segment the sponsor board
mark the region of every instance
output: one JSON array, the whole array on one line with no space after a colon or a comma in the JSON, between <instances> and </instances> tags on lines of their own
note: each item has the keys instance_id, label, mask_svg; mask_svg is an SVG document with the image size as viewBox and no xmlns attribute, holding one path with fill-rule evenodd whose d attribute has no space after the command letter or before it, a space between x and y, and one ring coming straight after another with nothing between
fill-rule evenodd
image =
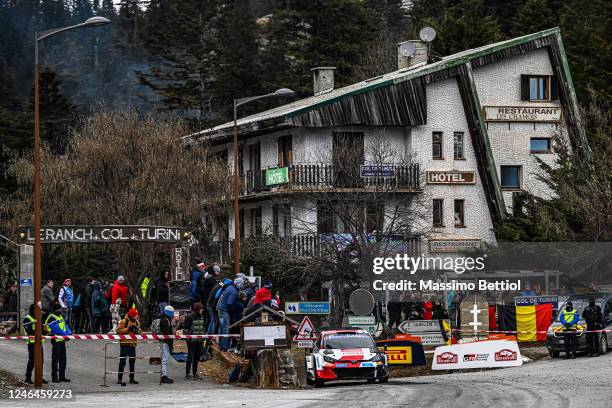
<instances>
[{"instance_id":1,"label":"sponsor board","mask_svg":"<svg viewBox=\"0 0 612 408\"><path fill-rule=\"evenodd\" d=\"M388 365L412 365L412 346L388 346L384 351L388 358Z\"/></svg>"},{"instance_id":2,"label":"sponsor board","mask_svg":"<svg viewBox=\"0 0 612 408\"><path fill-rule=\"evenodd\" d=\"M517 341L503 340L487 340L476 342L437 347L434 352L434 358L432 364L432 370L464 369L479 368L509 367L522 365L522 360Z\"/></svg>"}]
</instances>

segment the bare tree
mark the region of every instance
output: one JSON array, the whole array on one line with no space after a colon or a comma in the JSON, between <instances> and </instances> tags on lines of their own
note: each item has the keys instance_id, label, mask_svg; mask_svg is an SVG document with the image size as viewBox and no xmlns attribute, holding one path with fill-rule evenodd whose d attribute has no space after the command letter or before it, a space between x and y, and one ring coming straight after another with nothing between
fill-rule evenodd
<instances>
[{"instance_id":1,"label":"bare tree","mask_svg":"<svg viewBox=\"0 0 612 408\"><path fill-rule=\"evenodd\" d=\"M274 200L276 223L282 218L290 217L290 234L275 225L266 229L272 236L249 240L245 247L245 255L267 253L278 254L268 257L270 273L285 286L299 287L301 293L307 293L311 286L325 282L331 285L334 324L341 324L348 292L361 284L371 282L373 258L393 256L399 253L418 253L421 238L428 233L428 209L419 184L421 177L418 166L408 152L399 151L385 132L381 131L364 141L362 133L336 133L332 139L333 146L321 145L309 155L313 162L308 164L292 164L289 171L290 183L285 187L297 193ZM364 164L370 166L370 176L363 177L359 167Z\"/></svg>"},{"instance_id":2,"label":"bare tree","mask_svg":"<svg viewBox=\"0 0 612 408\"><path fill-rule=\"evenodd\" d=\"M191 131L185 124L177 120L152 116L141 117L134 111L110 111L100 110L84 121L74 133L64 155L56 156L45 146L42 152L42 215L45 224L130 224L182 226L197 231L205 226L207 217L215 213L221 197L227 197L226 165L209 157L207 146L200 144L187 147L178 139ZM156 269L155 253L168 248L155 243L122 243L105 245L105 250L117 259L121 272L125 274L133 298L141 311L146 313L146 303L138 286L145 275ZM20 185L17 193L10 197L1 197L0 206L1 229L16 236L18 225L33 225L31 190L33 169L31 157L17 157L9 167Z\"/></svg>"}]
</instances>

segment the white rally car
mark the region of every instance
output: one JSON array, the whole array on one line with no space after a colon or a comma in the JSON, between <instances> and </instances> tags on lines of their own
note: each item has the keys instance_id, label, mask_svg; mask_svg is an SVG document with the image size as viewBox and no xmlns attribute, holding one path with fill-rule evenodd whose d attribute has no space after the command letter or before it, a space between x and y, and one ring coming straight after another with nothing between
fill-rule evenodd
<instances>
[{"instance_id":1,"label":"white rally car","mask_svg":"<svg viewBox=\"0 0 612 408\"><path fill-rule=\"evenodd\" d=\"M370 383L377 381L384 383L388 381L389 367L386 354L378 350L375 342L367 331L358 329L323 330L315 343L312 352L306 356L307 381L309 385L322 386L324 382L336 380L348 380L365 379Z\"/></svg>"}]
</instances>

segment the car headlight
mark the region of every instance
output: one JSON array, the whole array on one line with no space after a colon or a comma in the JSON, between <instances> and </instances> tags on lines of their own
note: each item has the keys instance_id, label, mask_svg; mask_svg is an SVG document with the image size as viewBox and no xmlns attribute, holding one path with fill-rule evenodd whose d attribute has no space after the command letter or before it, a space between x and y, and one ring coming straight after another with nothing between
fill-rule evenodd
<instances>
[{"instance_id":1,"label":"car headlight","mask_svg":"<svg viewBox=\"0 0 612 408\"><path fill-rule=\"evenodd\" d=\"M336 359L334 357L326 355L323 356L324 361L331 363L335 363L336 361Z\"/></svg>"},{"instance_id":2,"label":"car headlight","mask_svg":"<svg viewBox=\"0 0 612 408\"><path fill-rule=\"evenodd\" d=\"M549 326L547 330L547 335L553 335L553 327L551 326Z\"/></svg>"},{"instance_id":3,"label":"car headlight","mask_svg":"<svg viewBox=\"0 0 612 408\"><path fill-rule=\"evenodd\" d=\"M370 361L375 362L382 361L382 355L379 353L375 354L370 360Z\"/></svg>"}]
</instances>

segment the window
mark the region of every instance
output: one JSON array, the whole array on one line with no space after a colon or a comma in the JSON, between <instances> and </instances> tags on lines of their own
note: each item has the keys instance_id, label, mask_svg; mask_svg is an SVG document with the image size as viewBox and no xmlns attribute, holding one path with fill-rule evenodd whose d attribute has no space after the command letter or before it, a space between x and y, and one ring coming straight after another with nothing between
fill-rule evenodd
<instances>
[{"instance_id":1,"label":"window","mask_svg":"<svg viewBox=\"0 0 612 408\"><path fill-rule=\"evenodd\" d=\"M318 234L327 234L333 232L333 210L329 204L324 202L317 202L317 229Z\"/></svg>"},{"instance_id":2,"label":"window","mask_svg":"<svg viewBox=\"0 0 612 408\"><path fill-rule=\"evenodd\" d=\"M462 132L455 132L454 135L454 158L455 160L459 159L460 160L465 158L464 155L464 133Z\"/></svg>"},{"instance_id":3,"label":"window","mask_svg":"<svg viewBox=\"0 0 612 408\"><path fill-rule=\"evenodd\" d=\"M244 209L240 209L239 214L239 227L240 237L243 238L245 237L245 211Z\"/></svg>"},{"instance_id":4,"label":"window","mask_svg":"<svg viewBox=\"0 0 612 408\"><path fill-rule=\"evenodd\" d=\"M260 207L250 209L249 213L250 223L249 228L250 236L262 236L262 211L261 207Z\"/></svg>"},{"instance_id":5,"label":"window","mask_svg":"<svg viewBox=\"0 0 612 408\"><path fill-rule=\"evenodd\" d=\"M332 162L334 177L334 187L341 188L350 188L362 186L363 181L360 176L360 167L364 162L365 155L364 150L364 133L360 132L334 132L332 135Z\"/></svg>"},{"instance_id":6,"label":"window","mask_svg":"<svg viewBox=\"0 0 612 408\"><path fill-rule=\"evenodd\" d=\"M280 137L278 139L278 167L283 167L288 166L292 163L293 159L292 144L292 135Z\"/></svg>"},{"instance_id":7,"label":"window","mask_svg":"<svg viewBox=\"0 0 612 408\"><path fill-rule=\"evenodd\" d=\"M442 140L443 139L442 132L433 132L432 135L432 158L435 159L443 159Z\"/></svg>"},{"instance_id":8,"label":"window","mask_svg":"<svg viewBox=\"0 0 612 408\"><path fill-rule=\"evenodd\" d=\"M366 233L372 233L376 232L380 234L383 232L384 226L384 204L376 202L374 203L366 203Z\"/></svg>"},{"instance_id":9,"label":"window","mask_svg":"<svg viewBox=\"0 0 612 408\"><path fill-rule=\"evenodd\" d=\"M454 223L455 227L465 227L464 218L464 200L460 199L462 200L455 200L454 203Z\"/></svg>"},{"instance_id":10,"label":"window","mask_svg":"<svg viewBox=\"0 0 612 408\"><path fill-rule=\"evenodd\" d=\"M528 101L542 101L557 100L559 99L558 82L555 76L541 75L521 75L521 99Z\"/></svg>"},{"instance_id":11,"label":"window","mask_svg":"<svg viewBox=\"0 0 612 408\"><path fill-rule=\"evenodd\" d=\"M500 166L501 180L501 184L502 188L507 189L521 189L521 166Z\"/></svg>"},{"instance_id":12,"label":"window","mask_svg":"<svg viewBox=\"0 0 612 408\"><path fill-rule=\"evenodd\" d=\"M280 224L282 221L282 227L283 237L287 237L291 236L291 209L289 205L274 205L272 209L273 210L272 217L272 227L274 236L280 236Z\"/></svg>"},{"instance_id":13,"label":"window","mask_svg":"<svg viewBox=\"0 0 612 408\"><path fill-rule=\"evenodd\" d=\"M530 141L530 152L533 153L551 153L551 139L549 138L531 138Z\"/></svg>"},{"instance_id":14,"label":"window","mask_svg":"<svg viewBox=\"0 0 612 408\"><path fill-rule=\"evenodd\" d=\"M436 227L443 227L443 200L441 199L434 199L433 202L433 226Z\"/></svg>"}]
</instances>

